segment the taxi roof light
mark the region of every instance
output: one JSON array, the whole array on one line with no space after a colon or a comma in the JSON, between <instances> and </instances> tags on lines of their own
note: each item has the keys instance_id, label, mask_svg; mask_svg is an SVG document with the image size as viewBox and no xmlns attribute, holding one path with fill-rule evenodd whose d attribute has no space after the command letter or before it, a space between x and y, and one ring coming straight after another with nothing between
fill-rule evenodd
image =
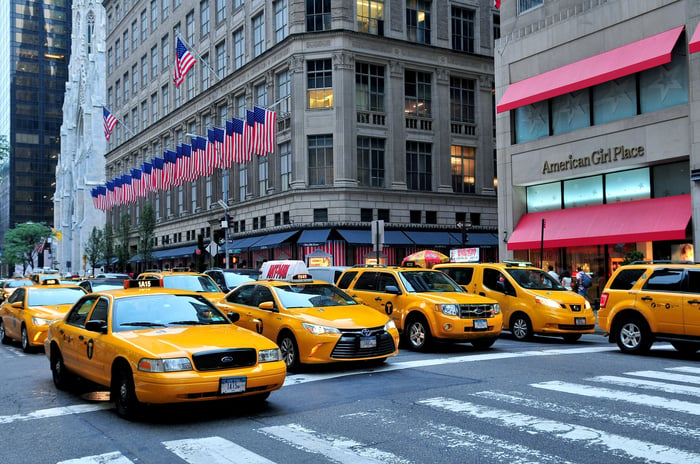
<instances>
[{"instance_id":1,"label":"taxi roof light","mask_svg":"<svg viewBox=\"0 0 700 464\"><path fill-rule=\"evenodd\" d=\"M300 260L273 260L263 263L260 272L260 280L275 280L291 282L308 282L313 281L313 277L309 274L305 263Z\"/></svg>"},{"instance_id":2,"label":"taxi roof light","mask_svg":"<svg viewBox=\"0 0 700 464\"><path fill-rule=\"evenodd\" d=\"M532 262L525 261L511 260L503 260L503 263L509 266L525 267L532 266Z\"/></svg>"},{"instance_id":3,"label":"taxi roof light","mask_svg":"<svg viewBox=\"0 0 700 464\"><path fill-rule=\"evenodd\" d=\"M152 288L163 287L163 279L148 278L143 279L129 279L124 281L124 289L135 288Z\"/></svg>"}]
</instances>

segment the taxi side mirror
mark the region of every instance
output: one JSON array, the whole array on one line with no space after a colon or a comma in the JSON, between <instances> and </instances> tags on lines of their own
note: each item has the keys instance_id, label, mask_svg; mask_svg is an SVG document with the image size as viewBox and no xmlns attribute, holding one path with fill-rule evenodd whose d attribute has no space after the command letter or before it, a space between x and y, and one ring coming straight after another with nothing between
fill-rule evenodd
<instances>
[{"instance_id":1,"label":"taxi side mirror","mask_svg":"<svg viewBox=\"0 0 700 464\"><path fill-rule=\"evenodd\" d=\"M91 320L86 322L85 326L86 330L93 332L102 333L107 333L107 325L106 321L100 320Z\"/></svg>"},{"instance_id":2,"label":"taxi side mirror","mask_svg":"<svg viewBox=\"0 0 700 464\"><path fill-rule=\"evenodd\" d=\"M12 307L18 309L23 309L24 306L22 301L18 301L11 304Z\"/></svg>"},{"instance_id":3,"label":"taxi side mirror","mask_svg":"<svg viewBox=\"0 0 700 464\"><path fill-rule=\"evenodd\" d=\"M234 323L240 320L240 314L235 312L230 312L226 314L228 318L232 323Z\"/></svg>"},{"instance_id":4,"label":"taxi side mirror","mask_svg":"<svg viewBox=\"0 0 700 464\"><path fill-rule=\"evenodd\" d=\"M274 308L274 302L272 301L265 301L261 303L260 303L258 307L263 310L276 312L275 311L277 310Z\"/></svg>"},{"instance_id":5,"label":"taxi side mirror","mask_svg":"<svg viewBox=\"0 0 700 464\"><path fill-rule=\"evenodd\" d=\"M401 294L401 291L397 286L393 285L389 285L385 287L385 292L388 293L399 295Z\"/></svg>"}]
</instances>

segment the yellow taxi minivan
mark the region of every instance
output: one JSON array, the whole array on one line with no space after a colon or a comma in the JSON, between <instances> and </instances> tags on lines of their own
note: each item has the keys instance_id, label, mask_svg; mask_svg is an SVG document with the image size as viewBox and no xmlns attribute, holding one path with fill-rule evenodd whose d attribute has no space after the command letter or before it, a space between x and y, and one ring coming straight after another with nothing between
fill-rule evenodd
<instances>
[{"instance_id":1,"label":"yellow taxi minivan","mask_svg":"<svg viewBox=\"0 0 700 464\"><path fill-rule=\"evenodd\" d=\"M490 298L499 302L503 315L503 328L510 331L517 340L528 340L536 334L541 335L561 336L566 342L575 342L584 334L594 333L596 320L590 304L584 297L567 289L545 272L528 262L512 261L505 261L501 263L448 263L436 265L432 268L442 271L455 280L469 292Z\"/></svg>"}]
</instances>

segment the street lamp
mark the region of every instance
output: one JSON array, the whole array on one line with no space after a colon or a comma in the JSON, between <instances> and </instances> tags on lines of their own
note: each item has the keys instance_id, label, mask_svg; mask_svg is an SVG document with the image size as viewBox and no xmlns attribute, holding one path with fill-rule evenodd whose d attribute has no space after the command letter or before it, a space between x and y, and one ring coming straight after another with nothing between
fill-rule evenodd
<instances>
[{"instance_id":1,"label":"street lamp","mask_svg":"<svg viewBox=\"0 0 700 464\"><path fill-rule=\"evenodd\" d=\"M222 177L223 199L217 201L217 204L222 207L225 213L225 217L221 224L224 229L225 237L225 269L229 269L229 223L228 225L229 216L228 211L229 207L227 202L228 200L228 170L224 166L223 156L216 145L214 145L217 155L220 159L223 172ZM184 135L191 138L198 137L198 135L190 133Z\"/></svg>"}]
</instances>

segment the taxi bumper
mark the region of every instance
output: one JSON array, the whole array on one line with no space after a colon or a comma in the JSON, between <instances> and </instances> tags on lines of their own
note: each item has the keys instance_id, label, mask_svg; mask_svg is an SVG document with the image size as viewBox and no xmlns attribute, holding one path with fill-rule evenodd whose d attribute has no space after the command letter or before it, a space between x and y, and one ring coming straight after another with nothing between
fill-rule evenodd
<instances>
[{"instance_id":1,"label":"taxi bumper","mask_svg":"<svg viewBox=\"0 0 700 464\"><path fill-rule=\"evenodd\" d=\"M466 341L484 338L490 338L499 336L502 330L502 314L498 314L493 317L487 318L482 318L464 319L453 316L438 315L436 322L431 328L432 334L435 338Z\"/></svg>"},{"instance_id":2,"label":"taxi bumper","mask_svg":"<svg viewBox=\"0 0 700 464\"><path fill-rule=\"evenodd\" d=\"M386 358L398 354L399 338L399 333L397 329L390 329L382 336L377 337L375 346L369 347L361 347L359 339L345 335L323 335L300 338L298 342L301 362L307 364L317 364L348 361L359 361Z\"/></svg>"}]
</instances>

